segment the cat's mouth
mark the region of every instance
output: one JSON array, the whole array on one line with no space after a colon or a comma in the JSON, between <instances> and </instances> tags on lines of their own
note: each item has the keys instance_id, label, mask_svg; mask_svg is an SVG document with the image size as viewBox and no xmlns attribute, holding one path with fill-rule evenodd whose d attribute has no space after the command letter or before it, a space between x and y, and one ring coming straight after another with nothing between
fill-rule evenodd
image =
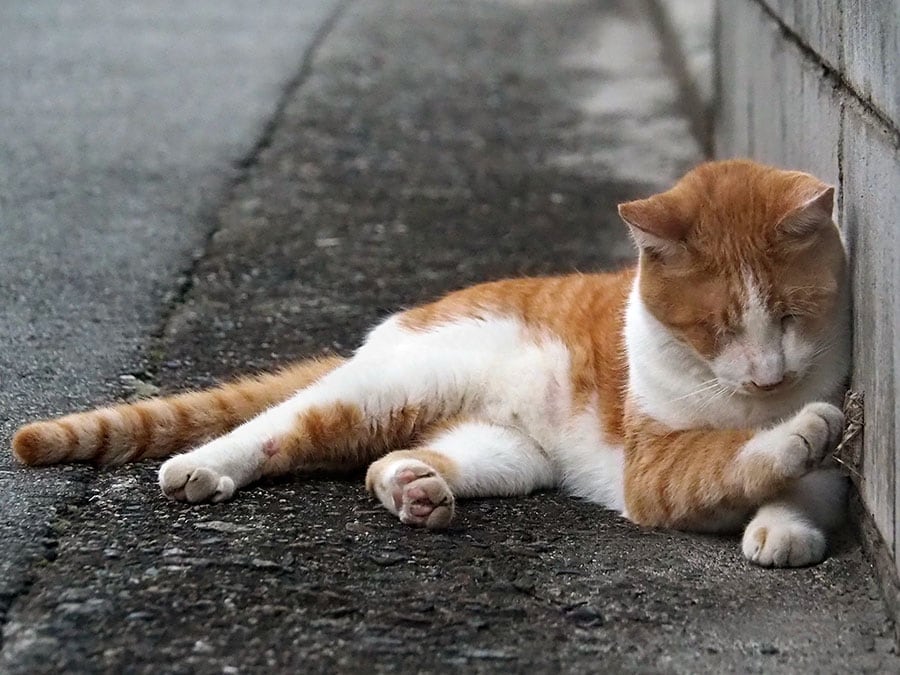
<instances>
[{"instance_id":1,"label":"cat's mouth","mask_svg":"<svg viewBox=\"0 0 900 675\"><path fill-rule=\"evenodd\" d=\"M761 385L751 380L740 383L737 389L737 393L743 394L755 398L765 398L778 396L793 388L796 383L800 379L797 373L793 371L787 371L782 380L776 383Z\"/></svg>"}]
</instances>

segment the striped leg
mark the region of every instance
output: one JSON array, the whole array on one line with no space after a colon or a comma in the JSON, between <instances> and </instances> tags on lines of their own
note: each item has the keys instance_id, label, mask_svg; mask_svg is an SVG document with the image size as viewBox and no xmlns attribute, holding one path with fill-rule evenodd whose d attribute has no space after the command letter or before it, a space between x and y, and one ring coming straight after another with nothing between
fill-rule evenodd
<instances>
[{"instance_id":1,"label":"striped leg","mask_svg":"<svg viewBox=\"0 0 900 675\"><path fill-rule=\"evenodd\" d=\"M404 523L432 528L446 527L453 517L455 497L508 496L526 494L536 489L557 485L557 476L555 466L535 441L518 430L475 420L465 420L444 428L417 448L392 452L372 464L367 472L366 485L387 509L399 517Z\"/></svg>"},{"instance_id":2,"label":"striped leg","mask_svg":"<svg viewBox=\"0 0 900 675\"><path fill-rule=\"evenodd\" d=\"M475 390L491 362L479 353L460 349L444 354L428 349L417 349L415 344L408 350L377 349L373 357L361 352L320 379L316 383L223 436L163 464L159 477L162 490L170 498L192 502L228 500L234 492L264 476L278 475L293 470L327 469L343 471L362 468L392 449L406 447L429 426L458 412L466 404L465 392Z\"/></svg>"}]
</instances>

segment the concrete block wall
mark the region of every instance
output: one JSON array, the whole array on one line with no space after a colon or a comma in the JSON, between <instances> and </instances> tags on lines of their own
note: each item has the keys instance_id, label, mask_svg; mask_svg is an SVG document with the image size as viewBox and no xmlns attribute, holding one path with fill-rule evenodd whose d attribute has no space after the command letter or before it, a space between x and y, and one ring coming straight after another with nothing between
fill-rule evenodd
<instances>
[{"instance_id":1,"label":"concrete block wall","mask_svg":"<svg viewBox=\"0 0 900 675\"><path fill-rule=\"evenodd\" d=\"M900 0L720 0L717 9L717 78L714 145L718 157L746 156L773 164L810 171L839 188L835 218L841 225L850 254L854 305L854 365L851 387L864 395L865 423L857 481L862 501L892 559L888 561L895 580L900 553L900 375L900 154ZM900 597L888 597L889 604L900 608ZM896 596L896 584L887 590Z\"/></svg>"}]
</instances>

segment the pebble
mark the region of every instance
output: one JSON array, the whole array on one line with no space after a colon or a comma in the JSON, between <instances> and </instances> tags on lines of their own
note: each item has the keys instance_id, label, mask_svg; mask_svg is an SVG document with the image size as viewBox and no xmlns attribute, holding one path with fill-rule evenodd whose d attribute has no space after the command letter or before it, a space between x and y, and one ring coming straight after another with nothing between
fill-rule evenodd
<instances>
[{"instance_id":1,"label":"pebble","mask_svg":"<svg viewBox=\"0 0 900 675\"><path fill-rule=\"evenodd\" d=\"M569 619L580 624L591 627L603 625L606 621L604 616L598 608L587 605L584 605L573 608L564 615Z\"/></svg>"},{"instance_id":2,"label":"pebble","mask_svg":"<svg viewBox=\"0 0 900 675\"><path fill-rule=\"evenodd\" d=\"M228 533L237 533L250 531L252 528L234 523L225 521L218 521L214 520L195 523L195 528L203 530L210 530Z\"/></svg>"},{"instance_id":3,"label":"pebble","mask_svg":"<svg viewBox=\"0 0 900 675\"><path fill-rule=\"evenodd\" d=\"M461 654L466 657L473 659L484 660L505 660L515 658L515 656L508 652L500 650L484 649L468 649L462 651Z\"/></svg>"},{"instance_id":4,"label":"pebble","mask_svg":"<svg viewBox=\"0 0 900 675\"><path fill-rule=\"evenodd\" d=\"M370 554L368 557L371 561L380 566L391 566L403 562L407 560L407 556L399 553L384 552L377 554Z\"/></svg>"},{"instance_id":5,"label":"pebble","mask_svg":"<svg viewBox=\"0 0 900 675\"><path fill-rule=\"evenodd\" d=\"M145 611L136 611L128 614L125 618L126 621L137 621L150 620L154 618L154 616L152 613Z\"/></svg>"},{"instance_id":6,"label":"pebble","mask_svg":"<svg viewBox=\"0 0 900 675\"><path fill-rule=\"evenodd\" d=\"M192 649L194 653L203 654L209 654L214 652L214 648L208 643L202 640L197 640L194 644Z\"/></svg>"},{"instance_id":7,"label":"pebble","mask_svg":"<svg viewBox=\"0 0 900 675\"><path fill-rule=\"evenodd\" d=\"M250 562L251 566L258 569L281 569L283 566L273 561L259 558L253 558Z\"/></svg>"}]
</instances>

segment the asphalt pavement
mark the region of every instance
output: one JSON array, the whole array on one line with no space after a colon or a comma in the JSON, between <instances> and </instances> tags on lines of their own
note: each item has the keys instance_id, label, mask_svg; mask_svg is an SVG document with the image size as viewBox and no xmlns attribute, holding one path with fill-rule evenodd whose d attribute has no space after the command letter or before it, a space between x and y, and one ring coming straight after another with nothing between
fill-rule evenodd
<instances>
[{"instance_id":1,"label":"asphalt pavement","mask_svg":"<svg viewBox=\"0 0 900 675\"><path fill-rule=\"evenodd\" d=\"M0 4L0 437L6 448L14 427L29 419L93 405L141 388L143 365L196 256L201 254L215 225L215 211L269 132L269 125L307 50L326 27L340 3L263 0L252 5L235 0L166 1L149 3L100 0L72 3L33 0ZM57 509L80 497L93 474L71 467L44 472L18 471L8 452L1 452L0 467L0 619L32 577L34 565L54 543Z\"/></svg>"},{"instance_id":2,"label":"asphalt pavement","mask_svg":"<svg viewBox=\"0 0 900 675\"><path fill-rule=\"evenodd\" d=\"M615 204L666 186L701 155L643 3L564 0L558 2L359 0L347 3L93 3L78 11L40 3L0 9L0 42L13 45L0 73L0 84L22 95L0 99L0 219L0 410L3 442L21 421L138 392L189 388L325 351L347 354L380 316L460 286L496 277L618 267L633 259ZM900 668L871 569L851 535L841 536L826 563L806 570L767 571L744 562L737 540L640 529L593 505L546 493L525 498L466 501L449 532L427 532L404 527L366 495L359 476L290 478L246 490L232 504L191 506L166 501L158 492L153 462L109 470L82 468L18 469L4 456L0 465L0 589L4 623L0 672L304 672L897 672Z\"/></svg>"}]
</instances>

